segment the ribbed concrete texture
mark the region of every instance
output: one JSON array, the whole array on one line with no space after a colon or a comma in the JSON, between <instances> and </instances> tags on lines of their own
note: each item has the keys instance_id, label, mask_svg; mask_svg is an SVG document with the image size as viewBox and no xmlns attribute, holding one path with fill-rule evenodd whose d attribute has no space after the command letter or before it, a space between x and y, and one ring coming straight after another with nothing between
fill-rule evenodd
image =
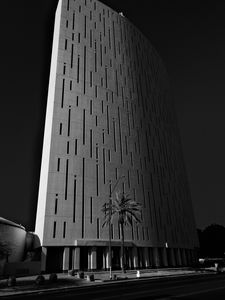
<instances>
[{"instance_id":1,"label":"ribbed concrete texture","mask_svg":"<svg viewBox=\"0 0 225 300\"><path fill-rule=\"evenodd\" d=\"M36 223L36 232L39 236L45 251L42 264L43 270L90 269L105 269L109 268L108 227L102 227L104 216L101 210L103 204L108 201L110 191L120 177L116 190L127 193L142 205L141 223L125 227L125 260L127 268L192 264L195 260L195 249L198 244L190 196L173 105L170 96L167 75L160 58L150 43L138 29L125 17L100 2L92 0L60 0L56 13L48 98ZM112 260L113 268L120 268L120 234L116 217L112 225Z\"/></svg>"}]
</instances>

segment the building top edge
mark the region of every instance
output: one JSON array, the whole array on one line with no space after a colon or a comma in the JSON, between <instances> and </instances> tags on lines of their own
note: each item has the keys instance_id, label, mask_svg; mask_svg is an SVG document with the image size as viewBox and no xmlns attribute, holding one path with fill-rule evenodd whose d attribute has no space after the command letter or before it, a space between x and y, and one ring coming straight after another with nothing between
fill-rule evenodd
<instances>
[{"instance_id":1,"label":"building top edge","mask_svg":"<svg viewBox=\"0 0 225 300\"><path fill-rule=\"evenodd\" d=\"M20 228L24 230L26 230L24 229L26 228L21 225L11 221L4 218L0 217L0 224L3 224L11 226Z\"/></svg>"},{"instance_id":2,"label":"building top edge","mask_svg":"<svg viewBox=\"0 0 225 300\"><path fill-rule=\"evenodd\" d=\"M94 0L101 5L105 6L105 8L109 9L114 13L120 17L118 18L122 18L125 22L129 23L130 26L133 26L138 33L149 43L149 47L150 45L152 51L154 51L154 53L161 62L163 64L163 68L165 69L167 75L167 69L166 69L162 59L160 55L154 46L151 42L150 38L143 32L142 31L138 26L129 19L129 16L124 15L122 11L118 8L118 10L116 10L103 2L100 0Z\"/></svg>"}]
</instances>

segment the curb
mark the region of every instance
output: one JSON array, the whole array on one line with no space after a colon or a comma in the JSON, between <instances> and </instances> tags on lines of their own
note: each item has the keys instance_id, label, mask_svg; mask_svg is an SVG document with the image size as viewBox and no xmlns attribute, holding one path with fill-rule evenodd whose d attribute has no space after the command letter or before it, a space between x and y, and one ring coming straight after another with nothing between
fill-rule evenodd
<instances>
[{"instance_id":1,"label":"curb","mask_svg":"<svg viewBox=\"0 0 225 300\"><path fill-rule=\"evenodd\" d=\"M156 280L160 278L171 278L176 277L193 276L204 275L202 274L208 275L212 275L212 272L208 273L192 272L194 273L184 274L173 274L149 276L145 276L137 278L136 277L132 278L127 277L116 280L103 280L99 282L97 281L92 282L88 282L84 280L82 285L74 286L70 286L49 288L36 290L22 291L14 291L2 294L0 289L0 298L3 297L7 298L20 296L24 295L25 296L37 294L52 294L56 292L57 291L62 292L68 290L75 290L79 289L80 290L89 288L105 286L109 284L119 284L132 281L143 281Z\"/></svg>"}]
</instances>

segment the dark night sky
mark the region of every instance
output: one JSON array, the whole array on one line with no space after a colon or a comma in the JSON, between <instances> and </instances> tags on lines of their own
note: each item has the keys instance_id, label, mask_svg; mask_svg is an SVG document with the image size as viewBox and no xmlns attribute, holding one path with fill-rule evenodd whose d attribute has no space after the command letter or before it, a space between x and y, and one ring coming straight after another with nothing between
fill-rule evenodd
<instances>
[{"instance_id":1,"label":"dark night sky","mask_svg":"<svg viewBox=\"0 0 225 300\"><path fill-rule=\"evenodd\" d=\"M122 11L127 18L132 22L147 36L162 58L169 74L173 96L177 112L186 165L189 179L197 227L203 228L212 223L217 223L225 226L225 192L224 188L225 152L225 125L224 121L225 103L225 1L200 2L165 0L143 0L135 1L113 0L102 1L118 11ZM0 34L1 40L0 54L1 60L0 80L1 90L1 116L0 120L1 132L0 163L1 168L0 179L1 189L0 216L22 224L29 230L33 230L35 219L43 135L49 73L54 16L57 0L13 0L1 2Z\"/></svg>"}]
</instances>

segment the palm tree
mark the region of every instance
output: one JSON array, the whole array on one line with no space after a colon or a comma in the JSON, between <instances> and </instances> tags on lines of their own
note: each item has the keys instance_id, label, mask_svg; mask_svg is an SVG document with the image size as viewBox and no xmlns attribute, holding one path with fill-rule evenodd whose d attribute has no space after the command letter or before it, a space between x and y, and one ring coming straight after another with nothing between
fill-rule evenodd
<instances>
[{"instance_id":1,"label":"palm tree","mask_svg":"<svg viewBox=\"0 0 225 300\"><path fill-rule=\"evenodd\" d=\"M122 272L124 272L124 225L132 225L133 220L139 223L141 222L138 216L138 215L141 211L141 205L135 201L131 199L129 195L128 194L120 193L116 193L116 197L112 199L109 203L105 203L102 208L102 211L105 215L104 222L102 226L108 225L110 226L113 216L117 215L118 217L118 223L121 234L121 256Z\"/></svg>"}]
</instances>

